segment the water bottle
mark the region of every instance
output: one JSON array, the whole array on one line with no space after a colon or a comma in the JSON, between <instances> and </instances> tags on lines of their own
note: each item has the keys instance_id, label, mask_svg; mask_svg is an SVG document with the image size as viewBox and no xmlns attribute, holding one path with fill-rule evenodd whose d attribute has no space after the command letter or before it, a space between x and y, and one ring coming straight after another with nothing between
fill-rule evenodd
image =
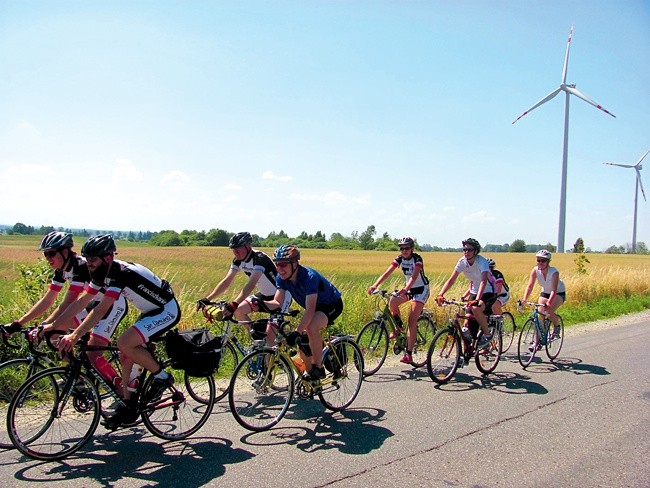
<instances>
[{"instance_id":1,"label":"water bottle","mask_svg":"<svg viewBox=\"0 0 650 488\"><path fill-rule=\"evenodd\" d=\"M291 358L294 364L300 372L301 373L305 372L306 367L301 357L297 355Z\"/></svg>"},{"instance_id":2,"label":"water bottle","mask_svg":"<svg viewBox=\"0 0 650 488\"><path fill-rule=\"evenodd\" d=\"M473 339L471 332L467 326L463 326L461 330L463 337L466 342L470 343L474 340Z\"/></svg>"},{"instance_id":3,"label":"water bottle","mask_svg":"<svg viewBox=\"0 0 650 488\"><path fill-rule=\"evenodd\" d=\"M112 384L116 384L116 379L118 378L118 374L109 362L103 356L99 356L95 362L95 367L100 373L108 382Z\"/></svg>"},{"instance_id":4,"label":"water bottle","mask_svg":"<svg viewBox=\"0 0 650 488\"><path fill-rule=\"evenodd\" d=\"M138 364L134 363L132 367L129 381L127 385L127 389L131 392L135 392L139 385L139 381L140 377L144 370L144 368Z\"/></svg>"},{"instance_id":5,"label":"water bottle","mask_svg":"<svg viewBox=\"0 0 650 488\"><path fill-rule=\"evenodd\" d=\"M549 326L549 324L547 320L542 321L541 330L541 343L542 345L546 345Z\"/></svg>"}]
</instances>

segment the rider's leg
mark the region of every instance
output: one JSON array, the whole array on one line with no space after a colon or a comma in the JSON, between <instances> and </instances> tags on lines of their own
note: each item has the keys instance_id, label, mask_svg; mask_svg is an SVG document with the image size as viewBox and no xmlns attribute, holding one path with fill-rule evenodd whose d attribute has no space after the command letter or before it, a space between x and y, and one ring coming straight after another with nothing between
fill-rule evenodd
<instances>
[{"instance_id":1,"label":"rider's leg","mask_svg":"<svg viewBox=\"0 0 650 488\"><path fill-rule=\"evenodd\" d=\"M411 309L408 320L407 350L409 354L413 351L417 336L417 322L424 307L424 303L417 301L413 300L411 304Z\"/></svg>"}]
</instances>

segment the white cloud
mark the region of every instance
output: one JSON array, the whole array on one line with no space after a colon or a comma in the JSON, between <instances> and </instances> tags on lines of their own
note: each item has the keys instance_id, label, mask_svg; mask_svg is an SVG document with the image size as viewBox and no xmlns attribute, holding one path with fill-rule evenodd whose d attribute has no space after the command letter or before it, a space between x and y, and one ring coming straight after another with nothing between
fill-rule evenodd
<instances>
[{"instance_id":1,"label":"white cloud","mask_svg":"<svg viewBox=\"0 0 650 488\"><path fill-rule=\"evenodd\" d=\"M144 176L135 166L131 160L125 159L117 159L115 161L116 165L113 169L113 174L112 176L114 180L126 180L129 182L139 182L144 180Z\"/></svg>"},{"instance_id":2,"label":"white cloud","mask_svg":"<svg viewBox=\"0 0 650 488\"><path fill-rule=\"evenodd\" d=\"M315 193L294 193L290 194L289 198L302 201L312 201L328 203L343 203L368 204L371 198L369 194L350 196L346 195L340 192L335 191L321 194Z\"/></svg>"},{"instance_id":3,"label":"white cloud","mask_svg":"<svg viewBox=\"0 0 650 488\"><path fill-rule=\"evenodd\" d=\"M191 181L190 177L184 173L177 170L175 170L168 173L161 178L161 184L167 187L173 191L177 192L187 187L187 186Z\"/></svg>"},{"instance_id":4,"label":"white cloud","mask_svg":"<svg viewBox=\"0 0 650 488\"><path fill-rule=\"evenodd\" d=\"M497 220L495 216L490 214L484 210L480 210L480 211L472 213L463 217L461 222L470 224L475 223L492 223Z\"/></svg>"},{"instance_id":5,"label":"white cloud","mask_svg":"<svg viewBox=\"0 0 650 488\"><path fill-rule=\"evenodd\" d=\"M271 171L265 171L262 176L263 179L280 181L285 182L294 180L293 179L293 177L289 176L280 176L275 174Z\"/></svg>"}]
</instances>

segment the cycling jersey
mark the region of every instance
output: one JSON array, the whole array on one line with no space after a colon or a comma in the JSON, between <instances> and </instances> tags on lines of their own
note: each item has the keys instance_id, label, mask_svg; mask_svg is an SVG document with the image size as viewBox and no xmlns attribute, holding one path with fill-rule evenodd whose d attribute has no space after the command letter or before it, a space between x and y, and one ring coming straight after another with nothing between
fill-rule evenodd
<instances>
[{"instance_id":1,"label":"cycling jersey","mask_svg":"<svg viewBox=\"0 0 650 488\"><path fill-rule=\"evenodd\" d=\"M249 278L254 271L262 271L262 275L257 283L257 288L267 301L274 296L276 288L276 279L277 271L273 262L269 256L263 252L258 250L252 249L246 260L240 260L234 259L230 269L236 272L243 271Z\"/></svg>"},{"instance_id":2,"label":"cycling jersey","mask_svg":"<svg viewBox=\"0 0 650 488\"><path fill-rule=\"evenodd\" d=\"M400 267L406 278L406 283L411 277L416 267L420 268L420 272L412 286L412 290L429 284L429 282L424 272L424 269L422 257L416 253L412 253L408 259L400 255L392 262L392 266L396 267Z\"/></svg>"},{"instance_id":3,"label":"cycling jersey","mask_svg":"<svg viewBox=\"0 0 650 488\"><path fill-rule=\"evenodd\" d=\"M306 298L308 295L317 294L317 305L325 305L332 304L341 299L341 294L339 290L319 273L311 268L300 265L298 265L296 282L295 284L289 280L283 280L279 274L276 278L277 288L289 292L293 298L301 307L305 308L306 304Z\"/></svg>"},{"instance_id":4,"label":"cycling jersey","mask_svg":"<svg viewBox=\"0 0 650 488\"><path fill-rule=\"evenodd\" d=\"M60 292L66 282L70 283L69 287L70 291L75 291L79 294L90 281L90 275L85 258L79 256L74 253L71 253L71 258L66 270L59 269L55 270L50 284L48 288L58 293Z\"/></svg>"},{"instance_id":5,"label":"cycling jersey","mask_svg":"<svg viewBox=\"0 0 650 488\"><path fill-rule=\"evenodd\" d=\"M509 289L507 284L503 275L499 270L493 269L491 272L495 279L495 283L494 287L495 291L499 288L499 284L501 284L501 290L498 295L498 299L503 305L509 301L510 295Z\"/></svg>"},{"instance_id":6,"label":"cycling jersey","mask_svg":"<svg viewBox=\"0 0 650 488\"><path fill-rule=\"evenodd\" d=\"M483 293L494 293L496 280L490 272L489 265L487 259L479 255L474 258L474 262L471 265L465 257L460 258L455 268L455 272L464 274L470 281L470 293L476 296L482 279L482 272L488 272L488 280Z\"/></svg>"},{"instance_id":7,"label":"cycling jersey","mask_svg":"<svg viewBox=\"0 0 650 488\"><path fill-rule=\"evenodd\" d=\"M542 288L542 292L550 294L553 291L552 286L552 279L554 274L559 273L555 267L548 267L546 279L541 271L537 265L535 268L536 272L537 280ZM562 280L559 278L556 293L560 294L565 292L565 286Z\"/></svg>"},{"instance_id":8,"label":"cycling jersey","mask_svg":"<svg viewBox=\"0 0 650 488\"><path fill-rule=\"evenodd\" d=\"M180 319L180 309L168 282L160 278L147 268L139 264L114 259L102 283L91 281L86 288L87 293L96 294L104 287L106 296L117 299L122 295L140 311L141 315L133 326L140 334L144 342L148 341L176 325Z\"/></svg>"}]
</instances>

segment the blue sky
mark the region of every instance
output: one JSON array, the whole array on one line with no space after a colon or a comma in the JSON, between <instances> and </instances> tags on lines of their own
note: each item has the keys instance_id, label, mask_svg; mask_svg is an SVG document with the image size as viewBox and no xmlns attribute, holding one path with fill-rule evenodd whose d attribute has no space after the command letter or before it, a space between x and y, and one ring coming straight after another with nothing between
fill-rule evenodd
<instances>
[{"instance_id":1,"label":"blue sky","mask_svg":"<svg viewBox=\"0 0 650 488\"><path fill-rule=\"evenodd\" d=\"M483 243L557 243L564 107L563 93L513 125L516 117L560 84L569 29L575 25L566 80L611 112L615 119L572 96L570 113L566 247L580 237L594 250L631 242L635 171L601 164L606 161L633 163L650 147L650 4L646 1L454 1L96 2L0 1L0 223L128 230L248 230L263 236L282 229L291 236L302 231L349 234L372 225L396 238L410 234L422 243L454 247L471 235ZM650 245L650 204L640 199L637 239ZM650 198L650 159L641 175Z\"/></svg>"}]
</instances>

